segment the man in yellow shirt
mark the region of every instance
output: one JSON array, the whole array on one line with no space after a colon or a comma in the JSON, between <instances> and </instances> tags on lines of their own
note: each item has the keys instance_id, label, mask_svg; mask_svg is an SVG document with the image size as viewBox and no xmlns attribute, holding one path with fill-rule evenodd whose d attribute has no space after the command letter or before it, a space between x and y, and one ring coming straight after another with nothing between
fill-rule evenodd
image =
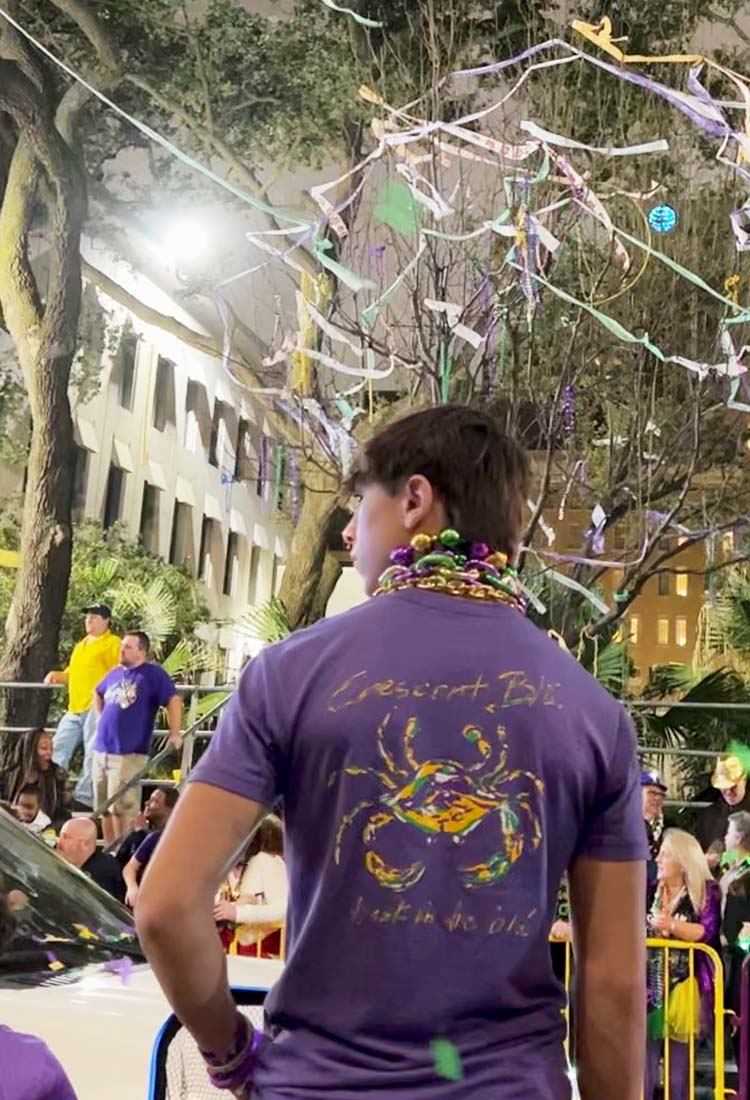
<instances>
[{"instance_id":1,"label":"man in yellow shirt","mask_svg":"<svg viewBox=\"0 0 750 1100\"><path fill-rule=\"evenodd\" d=\"M93 806L92 770L92 750L96 732L96 714L92 704L95 687L119 662L120 638L110 632L111 609L102 603L85 608L85 636L74 648L67 667L63 670L49 672L45 678L45 684L67 684L69 695L69 705L59 724L53 740L53 761L67 770L78 746L83 742L84 756L82 772L77 784L74 797L76 802L89 810Z\"/></svg>"}]
</instances>

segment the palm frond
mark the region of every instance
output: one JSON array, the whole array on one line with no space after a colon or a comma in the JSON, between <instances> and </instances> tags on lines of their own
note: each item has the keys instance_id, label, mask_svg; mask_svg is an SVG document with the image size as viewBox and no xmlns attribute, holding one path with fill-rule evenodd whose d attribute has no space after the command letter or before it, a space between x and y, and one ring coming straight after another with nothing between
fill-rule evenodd
<instances>
[{"instance_id":1,"label":"palm frond","mask_svg":"<svg viewBox=\"0 0 750 1100\"><path fill-rule=\"evenodd\" d=\"M742 677L733 669L724 667L706 673L688 666L668 665L653 671L648 691L653 698L662 698L667 694L673 697L673 702L721 705L714 709L692 709L669 705L640 715L642 740L657 751L663 747L723 751L731 740L747 741L748 712L727 705L750 702L750 693ZM698 793L704 787L710 767L709 761L702 757L685 757L674 765L673 774L683 783L685 795Z\"/></svg>"},{"instance_id":2,"label":"palm frond","mask_svg":"<svg viewBox=\"0 0 750 1100\"><path fill-rule=\"evenodd\" d=\"M603 644L592 644L583 644L579 656L580 663L611 693L616 696L622 696L629 677L630 669L630 662L626 643L611 640Z\"/></svg>"},{"instance_id":3,"label":"palm frond","mask_svg":"<svg viewBox=\"0 0 750 1100\"><path fill-rule=\"evenodd\" d=\"M233 624L237 630L243 632L253 639L268 644L283 640L291 633L286 611L282 603L275 597L271 597L266 603L248 611L237 619Z\"/></svg>"},{"instance_id":4,"label":"palm frond","mask_svg":"<svg viewBox=\"0 0 750 1100\"><path fill-rule=\"evenodd\" d=\"M190 637L181 640L163 660L162 664L165 670L172 678L192 676L202 672L216 672L220 666L221 658L217 648L195 637Z\"/></svg>"},{"instance_id":5,"label":"palm frond","mask_svg":"<svg viewBox=\"0 0 750 1100\"><path fill-rule=\"evenodd\" d=\"M159 578L154 578L144 588L133 582L125 581L118 585L113 593L113 612L119 621L146 632L151 639L154 650L158 654L164 641L175 631L177 616L174 595L166 583Z\"/></svg>"}]
</instances>

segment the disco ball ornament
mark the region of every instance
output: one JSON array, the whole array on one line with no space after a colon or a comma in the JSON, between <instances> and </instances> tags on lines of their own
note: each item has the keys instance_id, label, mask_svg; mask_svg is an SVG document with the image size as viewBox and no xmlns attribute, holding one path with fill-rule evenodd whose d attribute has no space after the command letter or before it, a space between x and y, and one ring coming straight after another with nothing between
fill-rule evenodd
<instances>
[{"instance_id":1,"label":"disco ball ornament","mask_svg":"<svg viewBox=\"0 0 750 1100\"><path fill-rule=\"evenodd\" d=\"M666 233L672 231L678 223L678 217L676 211L672 206L665 204L661 204L654 207L649 211L648 219L649 224L654 231L658 233Z\"/></svg>"}]
</instances>

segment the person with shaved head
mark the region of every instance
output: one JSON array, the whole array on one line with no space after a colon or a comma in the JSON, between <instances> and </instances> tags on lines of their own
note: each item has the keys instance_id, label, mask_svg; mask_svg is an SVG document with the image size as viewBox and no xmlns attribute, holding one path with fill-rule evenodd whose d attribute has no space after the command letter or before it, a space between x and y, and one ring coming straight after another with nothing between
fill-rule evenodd
<instances>
[{"instance_id":1,"label":"person with shaved head","mask_svg":"<svg viewBox=\"0 0 750 1100\"><path fill-rule=\"evenodd\" d=\"M69 862L78 868L98 885L118 901L124 902L125 886L119 865L113 857L97 849L97 828L94 821L87 817L79 817L66 822L59 835L57 847L62 856Z\"/></svg>"}]
</instances>

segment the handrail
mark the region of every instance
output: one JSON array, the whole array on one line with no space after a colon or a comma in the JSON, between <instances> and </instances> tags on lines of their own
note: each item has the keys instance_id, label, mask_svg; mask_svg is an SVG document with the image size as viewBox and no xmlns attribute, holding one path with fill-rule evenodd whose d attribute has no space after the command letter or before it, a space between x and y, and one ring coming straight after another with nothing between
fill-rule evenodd
<instances>
[{"instance_id":1,"label":"handrail","mask_svg":"<svg viewBox=\"0 0 750 1100\"><path fill-rule=\"evenodd\" d=\"M0 690L24 690L28 689L61 690L67 690L67 685L58 683L52 684L18 681L0 681ZM233 683L213 686L181 683L183 684L175 684L175 688L178 692L187 693L195 692L204 694L219 691L234 691L237 685Z\"/></svg>"}]
</instances>

